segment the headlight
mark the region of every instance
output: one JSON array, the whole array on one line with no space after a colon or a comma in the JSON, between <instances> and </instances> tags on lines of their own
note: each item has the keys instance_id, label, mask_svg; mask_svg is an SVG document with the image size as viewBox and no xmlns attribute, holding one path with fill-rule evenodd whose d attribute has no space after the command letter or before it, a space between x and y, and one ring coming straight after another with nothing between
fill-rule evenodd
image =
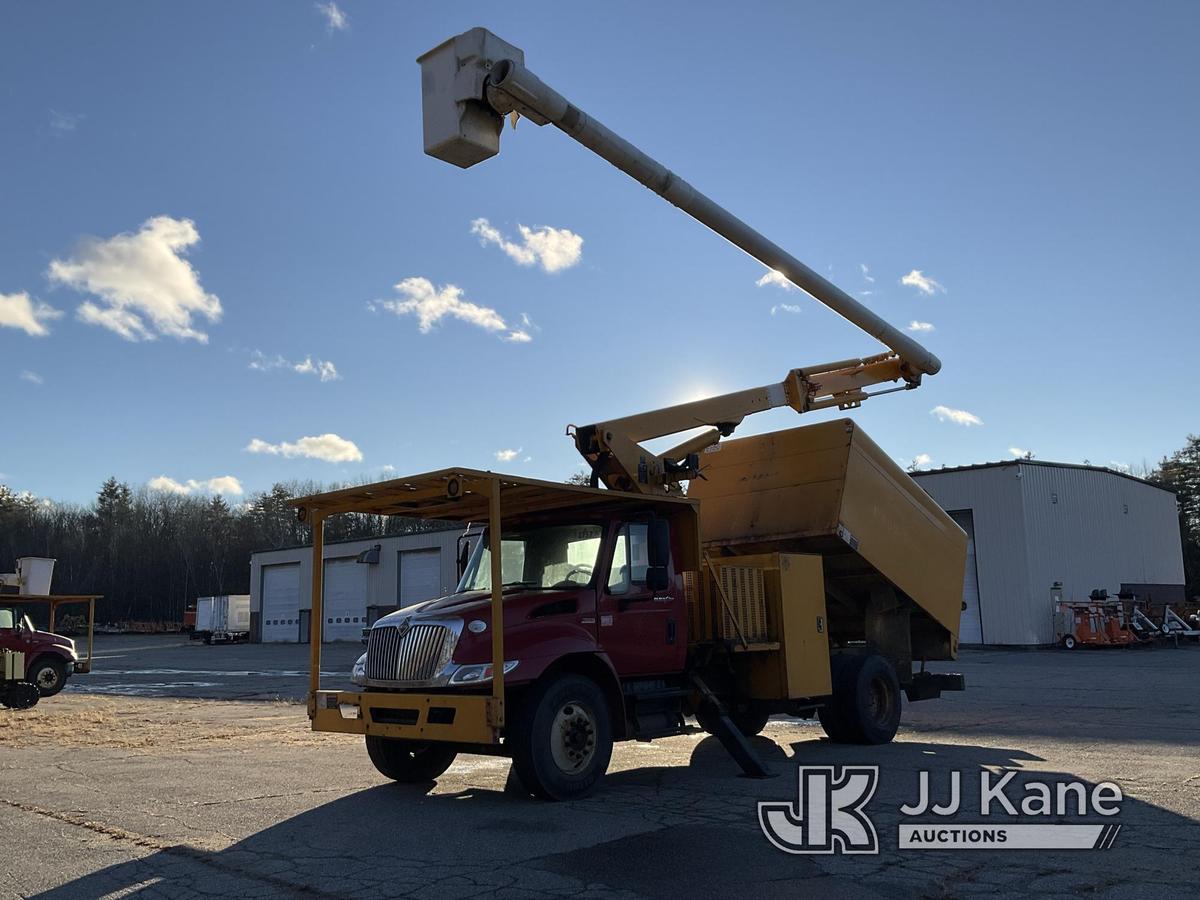
<instances>
[{"instance_id":1,"label":"headlight","mask_svg":"<svg viewBox=\"0 0 1200 900\"><path fill-rule=\"evenodd\" d=\"M367 656L364 652L355 663L352 669L351 681L356 685L363 686L366 682L365 667Z\"/></svg>"},{"instance_id":2,"label":"headlight","mask_svg":"<svg viewBox=\"0 0 1200 900\"><path fill-rule=\"evenodd\" d=\"M450 684L477 684L491 681L493 676L493 665L490 663L462 666L453 674L450 680ZM519 661L505 661L503 669L505 676L517 667Z\"/></svg>"}]
</instances>

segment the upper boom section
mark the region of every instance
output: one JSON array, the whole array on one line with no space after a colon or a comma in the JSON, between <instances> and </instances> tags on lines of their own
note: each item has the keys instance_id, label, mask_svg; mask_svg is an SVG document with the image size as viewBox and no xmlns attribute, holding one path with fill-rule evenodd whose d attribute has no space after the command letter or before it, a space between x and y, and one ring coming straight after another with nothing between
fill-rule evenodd
<instances>
[{"instance_id":1,"label":"upper boom section","mask_svg":"<svg viewBox=\"0 0 1200 900\"><path fill-rule=\"evenodd\" d=\"M643 152L576 107L525 68L523 52L482 28L475 28L450 39L421 56L425 153L465 168L498 154L504 114L518 113L538 125L553 124L568 135L726 239L892 349L899 356L904 376L915 385L923 374L936 374L942 365L935 355Z\"/></svg>"}]
</instances>

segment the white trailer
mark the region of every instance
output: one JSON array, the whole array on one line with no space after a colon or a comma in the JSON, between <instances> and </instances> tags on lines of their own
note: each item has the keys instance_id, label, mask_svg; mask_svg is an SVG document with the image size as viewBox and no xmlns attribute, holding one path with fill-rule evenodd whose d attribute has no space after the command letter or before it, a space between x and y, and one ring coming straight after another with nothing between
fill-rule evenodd
<instances>
[{"instance_id":1,"label":"white trailer","mask_svg":"<svg viewBox=\"0 0 1200 900\"><path fill-rule=\"evenodd\" d=\"M204 640L205 644L249 641L250 625L250 595L225 595L219 596L198 598L196 605L196 621L193 637Z\"/></svg>"}]
</instances>

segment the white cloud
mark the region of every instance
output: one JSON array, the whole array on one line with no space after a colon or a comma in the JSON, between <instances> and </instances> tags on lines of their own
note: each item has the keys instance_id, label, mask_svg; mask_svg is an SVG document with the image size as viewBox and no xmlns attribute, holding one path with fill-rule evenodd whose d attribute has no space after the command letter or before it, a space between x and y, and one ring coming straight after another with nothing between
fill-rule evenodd
<instances>
[{"instance_id":1,"label":"white cloud","mask_svg":"<svg viewBox=\"0 0 1200 900\"><path fill-rule=\"evenodd\" d=\"M50 333L45 323L62 317L63 313L43 302L34 300L25 291L12 294L0 293L0 327L8 327L20 329L30 336L41 337Z\"/></svg>"},{"instance_id":2,"label":"white cloud","mask_svg":"<svg viewBox=\"0 0 1200 900\"><path fill-rule=\"evenodd\" d=\"M913 457L911 464L912 468L920 468L930 465L932 461L932 457L926 453L920 453Z\"/></svg>"},{"instance_id":3,"label":"white cloud","mask_svg":"<svg viewBox=\"0 0 1200 900\"><path fill-rule=\"evenodd\" d=\"M802 312L802 307L798 305L782 303L772 306L770 311L771 315L775 315L780 311L792 314L798 314Z\"/></svg>"},{"instance_id":4,"label":"white cloud","mask_svg":"<svg viewBox=\"0 0 1200 900\"><path fill-rule=\"evenodd\" d=\"M319 360L313 361L312 357L306 357L304 361L292 365L292 370L299 374L317 374L321 382L335 381L341 378L335 366L331 361Z\"/></svg>"},{"instance_id":5,"label":"white cloud","mask_svg":"<svg viewBox=\"0 0 1200 900\"><path fill-rule=\"evenodd\" d=\"M494 309L473 303L462 298L462 289L450 283L437 288L427 279L422 277L409 277L395 285L395 289L406 299L400 300L378 300L368 304L368 308L375 310L381 308L399 315L413 314L417 317L420 333L428 333L445 317L455 318L491 332L508 331L504 339L516 342L527 342L533 339L525 329L510 329L501 315Z\"/></svg>"},{"instance_id":6,"label":"white cloud","mask_svg":"<svg viewBox=\"0 0 1200 900\"><path fill-rule=\"evenodd\" d=\"M1032 458L1033 454L1032 451L1022 448L1013 446L1009 448L1009 453L1016 458Z\"/></svg>"},{"instance_id":7,"label":"white cloud","mask_svg":"<svg viewBox=\"0 0 1200 900\"><path fill-rule=\"evenodd\" d=\"M347 30L349 26L348 18L344 11L334 2L318 2L313 5L326 20L327 28L330 32Z\"/></svg>"},{"instance_id":8,"label":"white cloud","mask_svg":"<svg viewBox=\"0 0 1200 900\"><path fill-rule=\"evenodd\" d=\"M522 452L522 448L510 449L497 450L494 455L497 460L501 462L509 462L513 460Z\"/></svg>"},{"instance_id":9,"label":"white cloud","mask_svg":"<svg viewBox=\"0 0 1200 900\"><path fill-rule=\"evenodd\" d=\"M926 333L934 331L935 327L933 324L912 319L906 329L911 332L921 332Z\"/></svg>"},{"instance_id":10,"label":"white cloud","mask_svg":"<svg viewBox=\"0 0 1200 900\"><path fill-rule=\"evenodd\" d=\"M207 343L208 335L192 327L194 314L216 323L223 312L218 296L204 292L195 269L182 257L201 237L192 220L158 216L145 221L137 233L121 233L107 240L87 238L71 258L52 260L47 273L50 280L99 297L100 305L89 300L78 306L77 317L83 322L106 327L129 341L152 340L161 335Z\"/></svg>"},{"instance_id":11,"label":"white cloud","mask_svg":"<svg viewBox=\"0 0 1200 900\"><path fill-rule=\"evenodd\" d=\"M874 283L876 279L871 275L870 275L868 266L864 263L860 263L860 269L863 277L867 282Z\"/></svg>"},{"instance_id":12,"label":"white cloud","mask_svg":"<svg viewBox=\"0 0 1200 900\"><path fill-rule=\"evenodd\" d=\"M485 218L478 218L471 222L471 233L479 236L482 245L494 244L519 265L529 266L538 264L547 272L555 272L575 266L581 261L583 238L569 230L546 226L531 228L518 224L522 243L511 242Z\"/></svg>"},{"instance_id":13,"label":"white cloud","mask_svg":"<svg viewBox=\"0 0 1200 900\"><path fill-rule=\"evenodd\" d=\"M24 370L20 372L19 377L22 380L36 385L40 385L44 384L44 378L38 373L28 370Z\"/></svg>"},{"instance_id":14,"label":"white cloud","mask_svg":"<svg viewBox=\"0 0 1200 900\"><path fill-rule=\"evenodd\" d=\"M1109 467L1119 472L1130 474L1132 471L1132 467L1130 464L1114 460L1110 460Z\"/></svg>"},{"instance_id":15,"label":"white cloud","mask_svg":"<svg viewBox=\"0 0 1200 900\"><path fill-rule=\"evenodd\" d=\"M914 269L900 279L900 283L903 285L914 287L924 294L929 295L946 292L945 288L938 282L932 278L925 276L920 270Z\"/></svg>"},{"instance_id":16,"label":"white cloud","mask_svg":"<svg viewBox=\"0 0 1200 900\"><path fill-rule=\"evenodd\" d=\"M948 422L969 427L984 424L979 417L967 411L948 407L943 405L937 405L929 412L943 422Z\"/></svg>"},{"instance_id":17,"label":"white cloud","mask_svg":"<svg viewBox=\"0 0 1200 900\"><path fill-rule=\"evenodd\" d=\"M277 354L273 357L269 357L258 350L254 350L252 356L252 358L248 366L251 370L262 371L270 371L287 367L291 364L282 356Z\"/></svg>"},{"instance_id":18,"label":"white cloud","mask_svg":"<svg viewBox=\"0 0 1200 900\"><path fill-rule=\"evenodd\" d=\"M756 286L761 287L772 285L787 290L794 290L797 288L782 273L776 270L770 270L756 281Z\"/></svg>"},{"instance_id":19,"label":"white cloud","mask_svg":"<svg viewBox=\"0 0 1200 900\"><path fill-rule=\"evenodd\" d=\"M381 472L385 474L390 474L395 472L396 470L395 466L391 464L386 464L381 467Z\"/></svg>"},{"instance_id":20,"label":"white cloud","mask_svg":"<svg viewBox=\"0 0 1200 900\"><path fill-rule=\"evenodd\" d=\"M294 442L282 442L275 445L254 437L244 450L252 453L278 455L288 458L301 457L333 462L362 462L363 455L357 446L351 441L332 433L316 436L305 436Z\"/></svg>"},{"instance_id":21,"label":"white cloud","mask_svg":"<svg viewBox=\"0 0 1200 900\"><path fill-rule=\"evenodd\" d=\"M190 479L185 482L180 482L168 476L161 475L150 480L147 485L152 490L184 495L195 493L212 493L230 496L239 496L244 493L244 489L239 479L231 475L220 476L205 480Z\"/></svg>"},{"instance_id":22,"label":"white cloud","mask_svg":"<svg viewBox=\"0 0 1200 900\"><path fill-rule=\"evenodd\" d=\"M50 126L51 130L58 134L63 135L71 133L75 131L80 123L86 117L82 114L75 114L62 112L54 109L50 109Z\"/></svg>"}]
</instances>

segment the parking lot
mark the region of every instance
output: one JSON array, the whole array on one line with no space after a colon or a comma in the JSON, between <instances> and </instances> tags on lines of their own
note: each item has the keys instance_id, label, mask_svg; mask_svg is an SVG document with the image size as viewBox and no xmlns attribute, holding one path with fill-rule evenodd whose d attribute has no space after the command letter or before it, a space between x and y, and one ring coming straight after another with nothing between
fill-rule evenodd
<instances>
[{"instance_id":1,"label":"parking lot","mask_svg":"<svg viewBox=\"0 0 1200 900\"><path fill-rule=\"evenodd\" d=\"M1194 868L1200 845L1200 702L1195 700L1200 648L1099 652L964 652L956 668L967 675L968 692L908 707L898 741L883 747L832 746L814 724L776 720L755 744L777 778L745 780L715 740L700 733L644 744L618 744L606 783L592 798L564 804L535 803L512 788L505 759L463 756L437 784L405 787L384 782L368 761L358 738L309 733L303 709L307 646L203 647L172 637L98 637L96 672L76 678L66 692L25 713L0 712L0 833L7 837L0 863L0 896L49 898L242 896L369 897L676 897L682 894L772 897L1168 897L1194 895ZM929 771L935 793L944 800L949 771L963 771L963 809L952 821L979 821L978 778L982 769L1018 769L1019 779L1113 781L1124 789L1119 836L1109 851L898 851L899 805L916 800L919 770ZM862 764L880 766L880 785L867 809L881 839L879 855L788 855L769 845L757 822L757 802L796 800L798 765ZM356 644L327 647L324 667L334 685L361 650Z\"/></svg>"}]
</instances>

